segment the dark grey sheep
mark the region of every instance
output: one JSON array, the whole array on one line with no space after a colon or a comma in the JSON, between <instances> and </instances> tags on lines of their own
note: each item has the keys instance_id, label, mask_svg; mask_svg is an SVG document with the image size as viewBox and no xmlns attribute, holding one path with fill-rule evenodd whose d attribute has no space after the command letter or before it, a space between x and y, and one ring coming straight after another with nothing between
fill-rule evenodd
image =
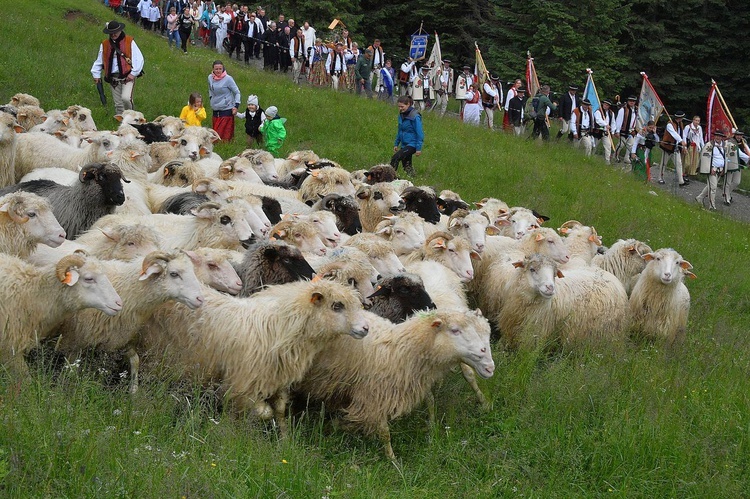
<instances>
[{"instance_id":1,"label":"dark grey sheep","mask_svg":"<svg viewBox=\"0 0 750 499\"><path fill-rule=\"evenodd\" d=\"M440 212L437 205L437 197L434 192L418 187L408 187L400 194L405 203L405 210L417 213L421 218L430 223L437 224L440 220Z\"/></svg>"},{"instance_id":2,"label":"dark grey sheep","mask_svg":"<svg viewBox=\"0 0 750 499\"><path fill-rule=\"evenodd\" d=\"M299 280L312 278L314 270L308 263L297 248L278 242L263 241L251 246L246 252L241 264L234 267L243 283L242 288L239 293L239 297L245 297L261 290L265 285L282 284Z\"/></svg>"},{"instance_id":3,"label":"dark grey sheep","mask_svg":"<svg viewBox=\"0 0 750 499\"><path fill-rule=\"evenodd\" d=\"M329 211L335 214L337 219L336 224L339 230L349 235L354 235L362 231L359 215L359 208L353 197L349 196L343 196L335 193L324 196L312 206L312 211L322 210Z\"/></svg>"},{"instance_id":4,"label":"dark grey sheep","mask_svg":"<svg viewBox=\"0 0 750 499\"><path fill-rule=\"evenodd\" d=\"M375 166L374 166L364 173L365 178L367 183L371 185L382 182L390 182L398 178L396 170L390 164L380 164Z\"/></svg>"},{"instance_id":5,"label":"dark grey sheep","mask_svg":"<svg viewBox=\"0 0 750 499\"><path fill-rule=\"evenodd\" d=\"M0 190L0 196L13 192L21 191L32 192L49 199L54 214L60 224L66 230L66 238L70 240L75 239L78 235L87 230L101 217L113 213L116 207L124 203L125 199L122 181L128 182L122 175L121 171L118 166L112 164L92 163L83 167L79 173L79 180L70 185L62 185L50 180L37 180L19 183Z\"/></svg>"},{"instance_id":6,"label":"dark grey sheep","mask_svg":"<svg viewBox=\"0 0 750 499\"><path fill-rule=\"evenodd\" d=\"M395 323L403 322L416 311L437 308L425 289L422 279L417 274L401 273L380 279L375 287L376 291L369 297L372 301L370 311Z\"/></svg>"},{"instance_id":7,"label":"dark grey sheep","mask_svg":"<svg viewBox=\"0 0 750 499\"><path fill-rule=\"evenodd\" d=\"M437 206L440 212L445 215L448 216L452 215L455 211L460 209L467 210L469 209L469 204L460 200L437 198Z\"/></svg>"}]
</instances>

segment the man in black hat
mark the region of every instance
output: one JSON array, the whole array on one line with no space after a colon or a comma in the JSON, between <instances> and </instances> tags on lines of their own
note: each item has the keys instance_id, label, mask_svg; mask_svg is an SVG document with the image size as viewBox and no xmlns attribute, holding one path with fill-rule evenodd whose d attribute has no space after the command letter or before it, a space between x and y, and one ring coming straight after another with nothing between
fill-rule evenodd
<instances>
[{"instance_id":1,"label":"man in black hat","mask_svg":"<svg viewBox=\"0 0 750 499\"><path fill-rule=\"evenodd\" d=\"M702 206L704 206L704 199L708 197L709 203L708 210L716 210L715 201L715 195L718 183L718 178L724 174L726 170L729 148L727 147L726 134L720 130L716 130L713 134L713 138L706 146L701 156L700 173L704 174L708 174L707 183L701 193L696 197L696 201ZM705 153L710 151L710 160L704 162Z\"/></svg>"},{"instance_id":2,"label":"man in black hat","mask_svg":"<svg viewBox=\"0 0 750 499\"><path fill-rule=\"evenodd\" d=\"M592 132L595 124L592 109L591 102L584 98L580 103L580 107L572 110L573 112L570 117L569 125L573 138L576 142L576 145L583 145L586 156L591 156L596 145Z\"/></svg>"},{"instance_id":3,"label":"man in black hat","mask_svg":"<svg viewBox=\"0 0 750 499\"><path fill-rule=\"evenodd\" d=\"M580 104L577 96L578 86L573 84L569 86L568 92L561 98L559 109L559 118L561 121L561 127L556 138L558 140L565 134L570 134L571 131L570 122L573 111L578 108Z\"/></svg>"},{"instance_id":4,"label":"man in black hat","mask_svg":"<svg viewBox=\"0 0 750 499\"><path fill-rule=\"evenodd\" d=\"M611 109L612 102L606 99L601 102L600 108L595 112L595 127L592 133L594 138L602 140L604 158L606 164L610 164L611 158L611 154L613 150L612 133L616 126L616 120L614 112Z\"/></svg>"},{"instance_id":5,"label":"man in black hat","mask_svg":"<svg viewBox=\"0 0 750 499\"><path fill-rule=\"evenodd\" d=\"M122 114L123 110L134 109L133 98L133 91L136 78L142 74L144 65L144 58L139 48L131 36L125 35L124 30L124 24L114 20L106 23L103 33L108 34L108 38L102 41L97 58L90 71L96 83L100 82L102 78L111 85L116 114Z\"/></svg>"},{"instance_id":6,"label":"man in black hat","mask_svg":"<svg viewBox=\"0 0 750 499\"><path fill-rule=\"evenodd\" d=\"M499 77L493 74L484 82L482 89L482 104L487 117L487 125L490 130L493 130L494 126L494 114L495 110L499 110L501 101L502 91L499 81Z\"/></svg>"},{"instance_id":7,"label":"man in black hat","mask_svg":"<svg viewBox=\"0 0 750 499\"><path fill-rule=\"evenodd\" d=\"M673 161L678 184L681 188L690 182L683 177L682 158L682 153L686 144L683 138L685 112L677 111L667 125L660 146L663 152L660 164L659 184L665 184L664 171L670 159Z\"/></svg>"},{"instance_id":8,"label":"man in black hat","mask_svg":"<svg viewBox=\"0 0 750 499\"><path fill-rule=\"evenodd\" d=\"M436 71L434 86L436 90L435 104L434 108L439 110L440 116L444 115L447 108L449 96L453 91L453 69L450 67L451 61L447 59L443 59L441 67Z\"/></svg>"},{"instance_id":9,"label":"man in black hat","mask_svg":"<svg viewBox=\"0 0 750 499\"><path fill-rule=\"evenodd\" d=\"M615 161L619 163L621 154L624 154L624 162L628 170L631 162L630 157L630 152L636 135L638 131L636 126L637 120L637 107L636 105L637 97L630 95L627 100L627 104L620 109L617 116L615 133L620 136L617 148L615 152Z\"/></svg>"},{"instance_id":10,"label":"man in black hat","mask_svg":"<svg viewBox=\"0 0 750 499\"><path fill-rule=\"evenodd\" d=\"M509 101L507 111L509 122L513 128L515 136L522 136L524 129L524 110L526 99L526 90L522 87L515 88L515 95Z\"/></svg>"},{"instance_id":11,"label":"man in black hat","mask_svg":"<svg viewBox=\"0 0 750 499\"><path fill-rule=\"evenodd\" d=\"M459 120L463 120L463 111L466 103L468 88L473 82L473 76L471 73L471 67L465 64L462 68L462 73L458 77L455 86L455 99L460 102Z\"/></svg>"}]
</instances>

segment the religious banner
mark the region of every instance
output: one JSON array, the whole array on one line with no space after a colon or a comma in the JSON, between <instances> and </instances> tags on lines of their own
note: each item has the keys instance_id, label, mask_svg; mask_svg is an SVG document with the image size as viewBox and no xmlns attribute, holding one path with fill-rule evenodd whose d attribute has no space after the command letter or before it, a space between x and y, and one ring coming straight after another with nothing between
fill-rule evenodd
<instances>
[{"instance_id":1,"label":"religious banner","mask_svg":"<svg viewBox=\"0 0 750 499\"><path fill-rule=\"evenodd\" d=\"M428 34L422 34L421 27L419 33L411 35L411 42L410 46L409 55L413 60L420 60L426 57L426 51L428 40Z\"/></svg>"},{"instance_id":2,"label":"religious banner","mask_svg":"<svg viewBox=\"0 0 750 499\"><path fill-rule=\"evenodd\" d=\"M716 131L722 131L728 137L732 137L733 120L726 105L715 81L712 79L712 85L709 91L706 110L707 122L705 134L705 138L706 142L712 140Z\"/></svg>"},{"instance_id":3,"label":"religious banner","mask_svg":"<svg viewBox=\"0 0 750 499\"><path fill-rule=\"evenodd\" d=\"M530 52L527 52L526 79L527 91L526 95L529 97L529 102L536 95L540 87L539 82L534 64L534 59L530 56Z\"/></svg>"},{"instance_id":4,"label":"religious banner","mask_svg":"<svg viewBox=\"0 0 750 499\"><path fill-rule=\"evenodd\" d=\"M440 43L439 38L436 31L435 35L435 41L430 55L428 59L426 64L430 67L430 77L433 78L435 77L437 71L441 68L442 62L442 55Z\"/></svg>"},{"instance_id":5,"label":"religious banner","mask_svg":"<svg viewBox=\"0 0 750 499\"><path fill-rule=\"evenodd\" d=\"M588 78L583 92L583 98L591 102L592 113L596 113L596 112L600 107L600 102L598 94L593 78L593 71L587 67Z\"/></svg>"},{"instance_id":6,"label":"religious banner","mask_svg":"<svg viewBox=\"0 0 750 499\"><path fill-rule=\"evenodd\" d=\"M657 121L664 110L664 106L657 94L648 77L645 72L641 72L643 79L642 86L639 98L638 113L636 124L638 129L642 129L650 121Z\"/></svg>"},{"instance_id":7,"label":"religious banner","mask_svg":"<svg viewBox=\"0 0 750 499\"><path fill-rule=\"evenodd\" d=\"M481 87L489 78L489 73L484 62L482 57L481 52L476 42L475 43L475 60L474 79Z\"/></svg>"}]
</instances>

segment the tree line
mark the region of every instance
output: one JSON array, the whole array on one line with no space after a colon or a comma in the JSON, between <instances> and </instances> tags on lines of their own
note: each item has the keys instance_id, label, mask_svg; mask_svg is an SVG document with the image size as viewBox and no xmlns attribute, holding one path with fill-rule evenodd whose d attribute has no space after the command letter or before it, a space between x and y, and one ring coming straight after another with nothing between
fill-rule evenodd
<instances>
[{"instance_id":1,"label":"tree line","mask_svg":"<svg viewBox=\"0 0 750 499\"><path fill-rule=\"evenodd\" d=\"M474 63L474 41L478 43L488 69L506 81L524 77L526 54L529 50L534 58L540 82L549 84L555 92L563 93L572 82L582 87L586 79L586 68L592 68L601 99L620 95L623 101L631 94L638 95L641 83L640 72L645 70L670 113L680 110L705 117L706 100L712 77L716 80L738 125L750 123L750 83L747 66L750 43L747 4L738 0L683 0L676 2L660 0L434 0L394 1L390 0L282 0L266 7L270 14L281 13L301 20L308 19L325 38L329 22L338 17L350 28L355 40L369 44L378 37L396 66L407 56L410 37L423 24L425 32L439 34L444 57L452 60L455 66Z\"/></svg>"}]
</instances>

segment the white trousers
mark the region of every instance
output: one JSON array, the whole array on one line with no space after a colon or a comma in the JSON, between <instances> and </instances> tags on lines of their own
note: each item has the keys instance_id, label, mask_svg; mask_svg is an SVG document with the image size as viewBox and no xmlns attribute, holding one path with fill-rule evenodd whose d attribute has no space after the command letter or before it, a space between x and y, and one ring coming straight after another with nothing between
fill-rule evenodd
<instances>
[{"instance_id":1,"label":"white trousers","mask_svg":"<svg viewBox=\"0 0 750 499\"><path fill-rule=\"evenodd\" d=\"M118 82L117 86L112 86L112 95L115 106L116 114L122 114L124 110L130 110L134 109L134 106L132 98L134 88L135 80L128 82L122 81Z\"/></svg>"}]
</instances>

